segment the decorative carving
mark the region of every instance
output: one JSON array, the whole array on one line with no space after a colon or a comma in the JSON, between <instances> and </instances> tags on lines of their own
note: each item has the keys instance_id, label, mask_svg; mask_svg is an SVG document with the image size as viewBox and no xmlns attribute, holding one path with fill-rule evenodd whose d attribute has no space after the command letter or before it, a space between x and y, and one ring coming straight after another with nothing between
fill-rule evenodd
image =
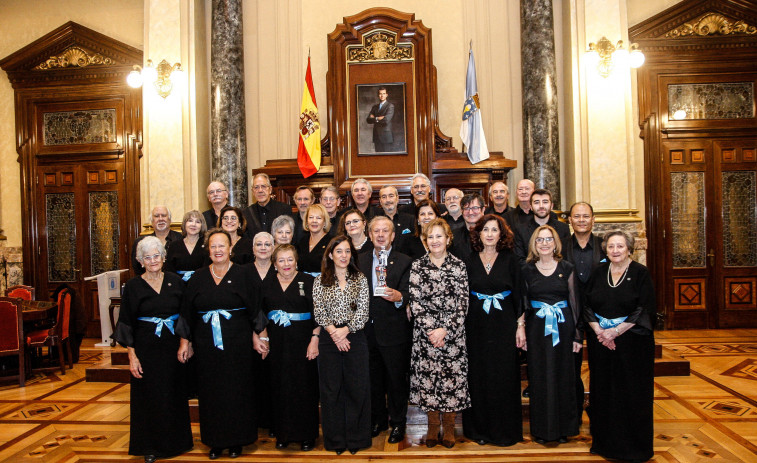
<instances>
[{"instance_id":1,"label":"decorative carving","mask_svg":"<svg viewBox=\"0 0 757 463\"><path fill-rule=\"evenodd\" d=\"M732 22L722 15L713 13L708 13L693 23L686 23L679 27L670 31L665 34L665 38L676 38L696 35L698 36L721 35L736 35L740 34L749 35L753 35L757 34L757 27L748 24L743 21L738 21Z\"/></svg>"},{"instance_id":2,"label":"decorative carving","mask_svg":"<svg viewBox=\"0 0 757 463\"><path fill-rule=\"evenodd\" d=\"M378 61L397 60L408 60L413 59L413 46L410 44L396 46L396 35L390 32L384 31L377 31L371 34L363 36L363 45L353 46L348 47L348 62Z\"/></svg>"},{"instance_id":3,"label":"decorative carving","mask_svg":"<svg viewBox=\"0 0 757 463\"><path fill-rule=\"evenodd\" d=\"M114 60L103 56L97 53L90 55L88 52L77 46L73 46L64 51L61 55L52 56L44 62L35 67L36 70L47 70L59 68L76 67L86 67L90 65L115 65Z\"/></svg>"}]
</instances>

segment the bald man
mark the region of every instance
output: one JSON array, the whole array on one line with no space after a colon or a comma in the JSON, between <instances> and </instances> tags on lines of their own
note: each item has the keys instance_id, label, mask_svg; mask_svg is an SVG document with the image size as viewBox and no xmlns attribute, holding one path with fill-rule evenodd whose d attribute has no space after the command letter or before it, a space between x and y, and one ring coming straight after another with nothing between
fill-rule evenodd
<instances>
[{"instance_id":1,"label":"bald man","mask_svg":"<svg viewBox=\"0 0 757 463\"><path fill-rule=\"evenodd\" d=\"M206 223L208 229L216 227L221 209L227 205L229 196L228 190L222 182L214 181L209 184L207 188L207 195L208 199L211 204L211 208L203 212Z\"/></svg>"},{"instance_id":2,"label":"bald man","mask_svg":"<svg viewBox=\"0 0 757 463\"><path fill-rule=\"evenodd\" d=\"M511 208L509 205L509 189L505 183L500 181L498 181L491 184L489 188L489 208L488 206L484 214L496 214L503 218L505 218Z\"/></svg>"},{"instance_id":3,"label":"bald man","mask_svg":"<svg viewBox=\"0 0 757 463\"><path fill-rule=\"evenodd\" d=\"M465 222L463 216L463 212L461 206L461 200L464 195L462 191L456 188L449 188L444 195L444 203L447 209L448 213L442 217L447 221L453 233L456 230L465 226Z\"/></svg>"},{"instance_id":4,"label":"bald man","mask_svg":"<svg viewBox=\"0 0 757 463\"><path fill-rule=\"evenodd\" d=\"M531 195L535 189L535 185L534 182L528 179L523 179L516 185L516 196L518 201L518 205L511 209L504 217L510 227L514 232L522 224L526 223L533 215L530 202L531 198Z\"/></svg>"}]
</instances>

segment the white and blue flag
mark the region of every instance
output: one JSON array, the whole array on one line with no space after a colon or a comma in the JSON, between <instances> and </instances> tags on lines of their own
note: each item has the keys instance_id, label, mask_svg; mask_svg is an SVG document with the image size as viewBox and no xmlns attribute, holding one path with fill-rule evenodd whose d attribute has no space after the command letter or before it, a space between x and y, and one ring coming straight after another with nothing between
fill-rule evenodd
<instances>
[{"instance_id":1,"label":"white and blue flag","mask_svg":"<svg viewBox=\"0 0 757 463\"><path fill-rule=\"evenodd\" d=\"M474 57L471 49L469 52L469 60L467 68L465 98L460 135L470 161L472 165L489 158L489 153L483 130L479 101Z\"/></svg>"}]
</instances>

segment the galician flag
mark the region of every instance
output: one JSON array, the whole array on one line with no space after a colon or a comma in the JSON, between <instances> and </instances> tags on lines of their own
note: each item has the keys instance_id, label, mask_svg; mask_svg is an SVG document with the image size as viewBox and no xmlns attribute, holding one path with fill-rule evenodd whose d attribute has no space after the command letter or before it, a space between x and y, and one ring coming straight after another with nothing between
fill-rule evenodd
<instances>
[{"instance_id":1,"label":"galician flag","mask_svg":"<svg viewBox=\"0 0 757 463\"><path fill-rule=\"evenodd\" d=\"M465 146L470 162L474 164L489 158L489 153L483 129L479 101L479 97L477 91L477 83L474 56L472 49L469 52L469 60L467 68L465 97L460 134L462 141Z\"/></svg>"},{"instance_id":2,"label":"galician flag","mask_svg":"<svg viewBox=\"0 0 757 463\"><path fill-rule=\"evenodd\" d=\"M301 112L299 116L299 126L298 165L304 177L306 178L316 173L320 169L321 155L321 146L320 125L310 65L310 56L308 56L308 63L306 73L301 106Z\"/></svg>"}]
</instances>

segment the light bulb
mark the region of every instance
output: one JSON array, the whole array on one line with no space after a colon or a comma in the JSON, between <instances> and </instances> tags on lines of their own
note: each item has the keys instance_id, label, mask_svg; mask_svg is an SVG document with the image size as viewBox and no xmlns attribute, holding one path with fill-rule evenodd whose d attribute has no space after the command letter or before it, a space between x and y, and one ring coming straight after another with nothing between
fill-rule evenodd
<instances>
[{"instance_id":1,"label":"light bulb","mask_svg":"<svg viewBox=\"0 0 757 463\"><path fill-rule=\"evenodd\" d=\"M142 86L143 80L141 73L137 69L133 69L127 77L127 83L130 87L134 88L138 88Z\"/></svg>"},{"instance_id":2,"label":"light bulb","mask_svg":"<svg viewBox=\"0 0 757 463\"><path fill-rule=\"evenodd\" d=\"M638 68L644 64L645 60L645 56L641 50L633 49L629 55L629 63L630 67L634 68Z\"/></svg>"}]
</instances>

